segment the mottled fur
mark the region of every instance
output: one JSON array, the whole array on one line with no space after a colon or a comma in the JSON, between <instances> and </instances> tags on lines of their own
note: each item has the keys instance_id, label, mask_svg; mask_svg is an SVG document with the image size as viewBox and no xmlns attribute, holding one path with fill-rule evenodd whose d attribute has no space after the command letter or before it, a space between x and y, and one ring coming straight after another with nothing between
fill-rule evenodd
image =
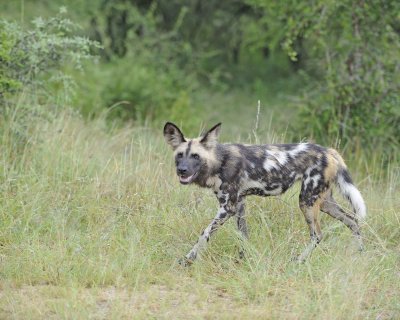
<instances>
[{"instance_id":1,"label":"mottled fur","mask_svg":"<svg viewBox=\"0 0 400 320\"><path fill-rule=\"evenodd\" d=\"M167 123L164 128L164 136L167 143L173 147L178 177L182 184L194 183L200 186L213 189L220 205L217 215L200 236L197 242L185 258L184 264L193 262L209 240L212 233L227 220L236 215L238 228L246 239L248 234L244 210L244 200L247 195L270 196L280 195L289 189L297 180L301 180L301 189L299 197L299 206L304 215L310 231L311 242L299 258L303 262L321 240L322 236L319 219L320 210L341 221L349 228L357 238L362 250L362 242L357 218L364 218L366 214L365 205L360 193L353 184L346 166L342 158L336 150L309 143L260 145L226 144L217 143L221 124L215 126L199 138L193 139L186 139L178 127L171 123ZM332 188L335 184L352 206L355 216L349 215L337 204L332 195Z\"/></svg>"}]
</instances>

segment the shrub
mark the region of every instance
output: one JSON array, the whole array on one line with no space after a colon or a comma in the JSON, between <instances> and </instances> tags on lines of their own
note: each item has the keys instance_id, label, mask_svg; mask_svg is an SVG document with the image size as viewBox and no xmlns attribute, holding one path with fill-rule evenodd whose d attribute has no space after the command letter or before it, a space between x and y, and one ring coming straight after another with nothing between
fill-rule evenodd
<instances>
[{"instance_id":1,"label":"shrub","mask_svg":"<svg viewBox=\"0 0 400 320\"><path fill-rule=\"evenodd\" d=\"M81 70L83 61L94 58L90 53L91 47L98 47L97 43L80 36L73 35L73 33L79 27L64 16L66 10L62 8L57 16L49 19L38 18L33 21L31 29L25 30L16 23L0 20L0 36L1 40L0 55L0 102L4 103L11 96L22 89L33 92L36 96L40 92L50 96L49 92L42 89L49 89L51 85L56 84L56 88L61 86L65 93L62 97L69 99L73 86L73 80L63 70L67 64Z\"/></svg>"},{"instance_id":2,"label":"shrub","mask_svg":"<svg viewBox=\"0 0 400 320\"><path fill-rule=\"evenodd\" d=\"M178 38L177 31L180 27L182 17L177 19L173 29L160 31L158 24L159 16L154 12L155 8L149 8L142 12L135 6L125 1L116 2L106 1L101 13L96 18L95 29L102 35L101 40L105 47L102 64L79 78L80 88L75 103L85 116L97 115L106 109L109 119L120 121L130 120L140 124L164 120L174 120L184 121L190 130L192 102L190 98L191 94L198 86L198 74L189 60L195 60L187 46L190 44Z\"/></svg>"},{"instance_id":3,"label":"shrub","mask_svg":"<svg viewBox=\"0 0 400 320\"><path fill-rule=\"evenodd\" d=\"M400 9L400 2L392 0L383 2L378 0L368 1L315 1L311 4L303 1L289 1L277 2L266 0L248 0L264 11L263 22L269 26L270 39L279 38L283 48L293 60L301 59L303 68L314 81L312 86L308 86L302 100L299 125L296 129L322 142L333 142L326 139L342 139L346 142L363 143L372 147L378 143L398 147L400 139L400 110L399 105L400 61L399 57L400 43L398 16Z\"/></svg>"},{"instance_id":4,"label":"shrub","mask_svg":"<svg viewBox=\"0 0 400 320\"><path fill-rule=\"evenodd\" d=\"M9 159L17 159L29 145L32 138L32 131L37 124L52 121L56 118L57 114L55 106L67 107L74 91L74 81L66 71L69 66L81 70L84 60L93 59L90 53L92 47L98 47L98 44L83 37L72 35L78 27L64 16L66 10L61 10L55 18L46 19L38 18L33 21L31 28L27 29L22 28L16 23L0 20L0 122L0 135L3 141L4 148L2 152L9 152Z\"/></svg>"},{"instance_id":5,"label":"shrub","mask_svg":"<svg viewBox=\"0 0 400 320\"><path fill-rule=\"evenodd\" d=\"M110 62L101 64L101 67L89 67L88 72L76 79L80 84L73 103L82 113L86 117L95 117L106 111L108 119L113 121L133 121L140 124L169 120L174 121L183 121L190 127L191 116L194 106L190 97L192 92L196 87L196 79L190 75L184 73L171 63L166 69L148 62L149 57L154 58L153 53L148 55L137 54L115 59Z\"/></svg>"}]
</instances>

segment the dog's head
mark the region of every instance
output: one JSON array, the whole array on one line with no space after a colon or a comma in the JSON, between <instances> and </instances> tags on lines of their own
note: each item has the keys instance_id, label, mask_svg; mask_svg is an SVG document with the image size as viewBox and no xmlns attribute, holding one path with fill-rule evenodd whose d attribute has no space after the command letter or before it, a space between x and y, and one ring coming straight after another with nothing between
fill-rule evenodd
<instances>
[{"instance_id":1,"label":"dog's head","mask_svg":"<svg viewBox=\"0 0 400 320\"><path fill-rule=\"evenodd\" d=\"M176 170L181 184L188 184L199 181L204 176L217 160L215 150L218 143L218 139L221 123L216 125L204 134L198 138L192 139L186 139L179 128L175 125L173 123L167 122L164 127L164 137L167 143L171 146L174 151Z\"/></svg>"}]
</instances>

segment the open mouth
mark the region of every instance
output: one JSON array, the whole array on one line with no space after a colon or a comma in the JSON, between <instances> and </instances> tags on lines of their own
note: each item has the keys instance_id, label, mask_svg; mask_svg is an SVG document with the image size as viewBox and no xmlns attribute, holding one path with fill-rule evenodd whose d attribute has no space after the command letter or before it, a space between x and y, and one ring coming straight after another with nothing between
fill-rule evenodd
<instances>
[{"instance_id":1,"label":"open mouth","mask_svg":"<svg viewBox=\"0 0 400 320\"><path fill-rule=\"evenodd\" d=\"M197 175L197 172L189 176L183 177L185 176L179 176L179 180L181 184L188 184L192 182Z\"/></svg>"}]
</instances>

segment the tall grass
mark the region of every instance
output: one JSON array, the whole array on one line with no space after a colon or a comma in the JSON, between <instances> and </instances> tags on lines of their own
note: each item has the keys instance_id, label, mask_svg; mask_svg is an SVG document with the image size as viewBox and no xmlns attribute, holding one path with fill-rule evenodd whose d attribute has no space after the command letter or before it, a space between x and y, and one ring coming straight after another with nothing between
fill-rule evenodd
<instances>
[{"instance_id":1,"label":"tall grass","mask_svg":"<svg viewBox=\"0 0 400 320\"><path fill-rule=\"evenodd\" d=\"M116 129L108 128L103 118L87 123L75 113L62 112L46 118L40 116L21 119L16 112L1 128L0 163L1 194L0 199L0 318L31 319L57 318L130 319L199 318L246 319L258 318L285 319L395 319L400 317L400 202L398 195L400 190L399 163L381 164L378 156L368 158L362 152L348 157L351 169L367 203L369 215L363 227L367 250L359 255L348 228L324 215L322 220L325 237L308 262L302 265L291 262L291 258L298 254L309 241L306 223L297 207L298 187L290 190L284 196L266 199L249 197L247 207L250 238L245 244L248 258L238 262L239 237L234 223L229 222L216 233L202 257L190 268L182 268L176 263L190 248L201 231L215 214L217 203L211 193L193 186L180 186L174 172L171 153L164 142L160 131L128 126ZM270 143L264 135L259 135L260 143ZM246 136L244 127L241 137Z\"/></svg>"}]
</instances>

